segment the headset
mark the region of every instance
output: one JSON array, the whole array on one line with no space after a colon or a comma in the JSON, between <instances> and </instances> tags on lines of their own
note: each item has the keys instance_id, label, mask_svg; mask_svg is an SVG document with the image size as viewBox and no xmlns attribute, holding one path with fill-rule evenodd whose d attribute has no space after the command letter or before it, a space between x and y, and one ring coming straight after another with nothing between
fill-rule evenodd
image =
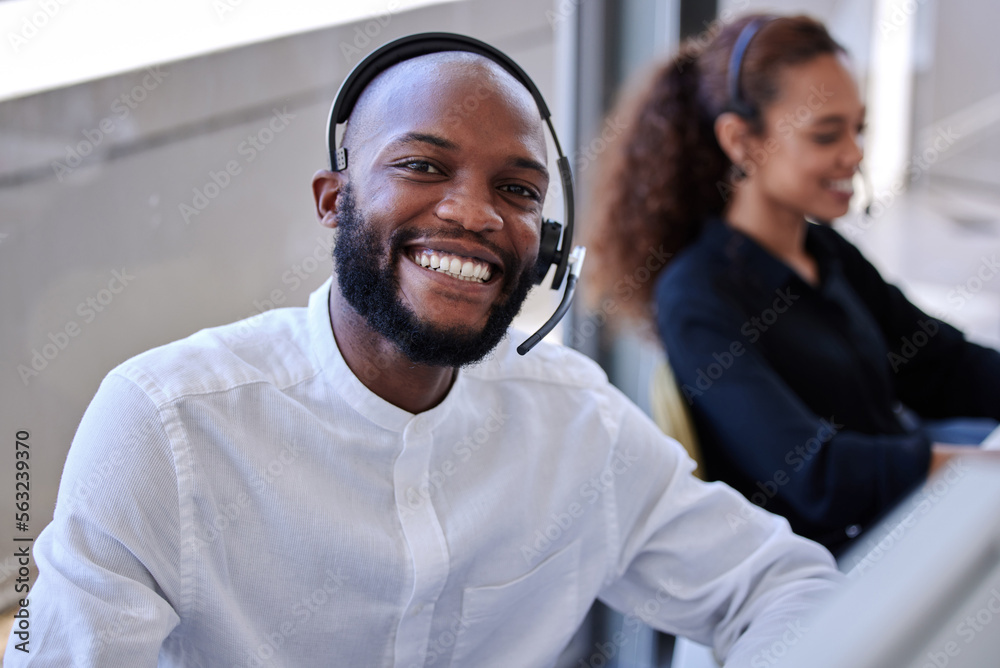
<instances>
[{"instance_id":1,"label":"headset","mask_svg":"<svg viewBox=\"0 0 1000 668\"><path fill-rule=\"evenodd\" d=\"M385 44L357 64L342 83L331 108L327 134L331 171L342 171L348 167L348 151L337 143L337 126L347 121L363 91L380 73L401 62L427 54L451 51L471 52L485 57L502 67L526 88L534 98L542 119L548 126L558 156L557 163L563 192L565 227L554 221L542 219L539 253L534 270L534 284L541 284L551 265L556 267L550 288L559 290L565 277L566 284L561 301L554 313L539 329L516 349L523 356L548 334L569 310L585 257L585 247L577 246L567 253L572 243L574 219L573 182L569 161L561 149L546 103L530 77L508 56L494 47L474 38L452 33L434 32L409 35Z\"/></svg>"},{"instance_id":2,"label":"headset","mask_svg":"<svg viewBox=\"0 0 1000 668\"><path fill-rule=\"evenodd\" d=\"M746 100L741 94L740 79L743 59L750 42L760 29L776 17L772 16L762 16L752 20L743 27L736 40L731 52L727 72L727 88L729 96L729 110L748 121L757 116L757 109Z\"/></svg>"}]
</instances>

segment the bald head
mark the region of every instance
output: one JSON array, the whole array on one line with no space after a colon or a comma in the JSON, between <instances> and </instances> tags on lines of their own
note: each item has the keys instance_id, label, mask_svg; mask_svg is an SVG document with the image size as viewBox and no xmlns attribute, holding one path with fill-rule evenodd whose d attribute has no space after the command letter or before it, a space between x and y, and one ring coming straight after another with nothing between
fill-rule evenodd
<instances>
[{"instance_id":1,"label":"bald head","mask_svg":"<svg viewBox=\"0 0 1000 668\"><path fill-rule=\"evenodd\" d=\"M536 102L527 88L500 65L481 55L468 52L450 51L424 55L401 62L380 73L363 91L347 122L342 144L350 151L362 150L368 140L384 131L388 123L403 111L430 111L431 104L446 96L456 101L445 110L445 124L453 125L468 118L483 107L482 102L488 99L502 102L502 106L527 120L533 119L539 139L543 137L542 123ZM490 122L490 118L479 118L476 122Z\"/></svg>"}]
</instances>

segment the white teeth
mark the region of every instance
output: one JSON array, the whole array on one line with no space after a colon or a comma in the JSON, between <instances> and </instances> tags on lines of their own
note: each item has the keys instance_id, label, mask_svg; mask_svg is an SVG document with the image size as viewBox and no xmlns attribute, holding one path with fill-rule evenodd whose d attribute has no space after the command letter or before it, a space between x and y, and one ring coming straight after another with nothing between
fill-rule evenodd
<instances>
[{"instance_id":1,"label":"white teeth","mask_svg":"<svg viewBox=\"0 0 1000 668\"><path fill-rule=\"evenodd\" d=\"M828 187L832 190L843 192L853 192L853 188L852 179L847 178L845 179L841 179L828 181Z\"/></svg>"},{"instance_id":2,"label":"white teeth","mask_svg":"<svg viewBox=\"0 0 1000 668\"><path fill-rule=\"evenodd\" d=\"M414 254L413 259L416 264L448 275L454 278L479 283L488 281L491 275L488 265L479 261L466 260L463 258L444 256L431 251L424 251Z\"/></svg>"}]
</instances>

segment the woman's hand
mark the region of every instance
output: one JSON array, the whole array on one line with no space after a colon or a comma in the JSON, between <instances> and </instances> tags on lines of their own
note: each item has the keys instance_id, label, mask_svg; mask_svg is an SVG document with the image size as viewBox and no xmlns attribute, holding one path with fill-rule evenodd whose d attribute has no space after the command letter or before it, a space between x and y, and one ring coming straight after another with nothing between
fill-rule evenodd
<instances>
[{"instance_id":1,"label":"woman's hand","mask_svg":"<svg viewBox=\"0 0 1000 668\"><path fill-rule=\"evenodd\" d=\"M974 460L1000 463L1000 450L983 450L977 445L962 445L933 443L931 453L931 461L928 476L930 478L953 458L958 457L967 457Z\"/></svg>"}]
</instances>

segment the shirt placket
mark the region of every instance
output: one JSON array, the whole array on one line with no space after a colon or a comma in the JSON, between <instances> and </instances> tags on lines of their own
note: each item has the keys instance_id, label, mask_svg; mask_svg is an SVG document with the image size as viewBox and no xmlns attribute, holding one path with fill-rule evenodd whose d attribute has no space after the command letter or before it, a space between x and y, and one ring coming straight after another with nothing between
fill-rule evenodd
<instances>
[{"instance_id":1,"label":"shirt placket","mask_svg":"<svg viewBox=\"0 0 1000 668\"><path fill-rule=\"evenodd\" d=\"M426 416L417 415L409 422L403 432L403 447L394 467L394 483L397 511L410 554L412 573L412 591L398 625L395 644L395 665L401 668L422 665L427 652L436 602L447 580L449 560L446 540L433 503L436 489L429 481L429 467L433 441L430 423Z\"/></svg>"}]
</instances>

